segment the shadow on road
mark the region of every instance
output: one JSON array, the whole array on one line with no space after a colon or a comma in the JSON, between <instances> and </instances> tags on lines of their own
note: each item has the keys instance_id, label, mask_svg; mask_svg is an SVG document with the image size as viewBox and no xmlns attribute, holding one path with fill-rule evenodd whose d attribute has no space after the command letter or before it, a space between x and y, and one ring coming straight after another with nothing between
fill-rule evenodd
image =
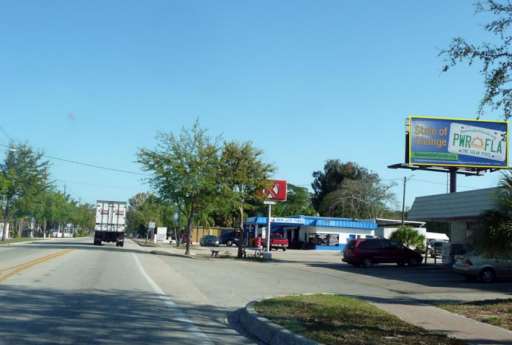
<instances>
[{"instance_id":1,"label":"shadow on road","mask_svg":"<svg viewBox=\"0 0 512 345\"><path fill-rule=\"evenodd\" d=\"M426 287L438 287L478 290L506 293L512 294L512 281L502 281L491 284L487 284L476 282L467 282L464 277L440 265L422 265L415 267L399 267L395 265L378 265L368 268L357 268L344 263L336 264L325 264L311 263L307 265L311 267L330 269L338 271L361 275L385 280L389 280L422 285Z\"/></svg>"},{"instance_id":2,"label":"shadow on road","mask_svg":"<svg viewBox=\"0 0 512 345\"><path fill-rule=\"evenodd\" d=\"M190 344L196 345L206 343L236 344L250 342L226 324L227 313L231 310L209 306L186 305L178 307L166 304L159 295L138 291L113 290L69 291L50 289L34 289L16 286L0 286L0 344L135 344ZM198 329L185 319L184 315L200 324L200 330L207 338L197 333Z\"/></svg>"}]
</instances>

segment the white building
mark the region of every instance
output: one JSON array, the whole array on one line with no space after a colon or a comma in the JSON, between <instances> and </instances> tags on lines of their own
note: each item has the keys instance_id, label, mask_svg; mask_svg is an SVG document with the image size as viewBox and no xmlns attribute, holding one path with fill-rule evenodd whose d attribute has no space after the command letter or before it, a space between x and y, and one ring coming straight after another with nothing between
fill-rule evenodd
<instances>
[{"instance_id":1,"label":"white building","mask_svg":"<svg viewBox=\"0 0 512 345\"><path fill-rule=\"evenodd\" d=\"M488 211L498 209L497 198L498 188L488 188L447 194L442 194L418 197L415 200L407 218L418 221L426 221L444 223L448 223L450 232L449 236L452 243L467 244L473 242L476 238L477 233L482 229L482 214Z\"/></svg>"}]
</instances>

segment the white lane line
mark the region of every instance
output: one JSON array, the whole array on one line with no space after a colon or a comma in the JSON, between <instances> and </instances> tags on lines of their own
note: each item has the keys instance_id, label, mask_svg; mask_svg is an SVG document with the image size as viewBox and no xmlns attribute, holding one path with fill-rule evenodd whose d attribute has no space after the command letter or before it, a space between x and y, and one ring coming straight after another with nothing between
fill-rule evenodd
<instances>
[{"instance_id":1,"label":"white lane line","mask_svg":"<svg viewBox=\"0 0 512 345\"><path fill-rule=\"evenodd\" d=\"M183 311L172 301L145 271L136 254L132 253L137 266L144 277L155 293L158 295L162 302L173 309L173 312L177 315L173 319L186 325L186 331L190 333L194 337L198 340L198 344L209 345L213 345L209 338L189 319L185 315Z\"/></svg>"}]
</instances>

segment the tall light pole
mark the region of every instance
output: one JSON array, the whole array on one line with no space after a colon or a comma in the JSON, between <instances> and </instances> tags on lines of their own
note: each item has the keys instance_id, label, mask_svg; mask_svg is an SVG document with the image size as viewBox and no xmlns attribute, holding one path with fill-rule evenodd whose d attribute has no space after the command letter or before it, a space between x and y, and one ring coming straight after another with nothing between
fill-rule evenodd
<instances>
[{"instance_id":1,"label":"tall light pole","mask_svg":"<svg viewBox=\"0 0 512 345\"><path fill-rule=\"evenodd\" d=\"M272 205L276 204L275 203L274 201L268 201L268 200L263 203L268 206L267 225L267 231L266 246L266 250L263 255L264 259L269 260L272 258L271 249L271 225Z\"/></svg>"}]
</instances>

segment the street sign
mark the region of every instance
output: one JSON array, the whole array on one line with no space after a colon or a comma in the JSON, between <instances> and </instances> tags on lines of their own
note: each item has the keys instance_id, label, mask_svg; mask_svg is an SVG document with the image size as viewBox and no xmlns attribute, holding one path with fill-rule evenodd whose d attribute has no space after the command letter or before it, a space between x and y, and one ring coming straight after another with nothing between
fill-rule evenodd
<instances>
[{"instance_id":1,"label":"street sign","mask_svg":"<svg viewBox=\"0 0 512 345\"><path fill-rule=\"evenodd\" d=\"M156 225L155 222L149 222L148 227L150 229L155 229Z\"/></svg>"},{"instance_id":2,"label":"street sign","mask_svg":"<svg viewBox=\"0 0 512 345\"><path fill-rule=\"evenodd\" d=\"M286 201L287 199L287 181L285 180L268 180L268 187L263 190L263 192L265 199L272 201Z\"/></svg>"},{"instance_id":3,"label":"street sign","mask_svg":"<svg viewBox=\"0 0 512 345\"><path fill-rule=\"evenodd\" d=\"M154 238L155 242L162 242L166 240L167 234L167 227L158 227Z\"/></svg>"}]
</instances>

